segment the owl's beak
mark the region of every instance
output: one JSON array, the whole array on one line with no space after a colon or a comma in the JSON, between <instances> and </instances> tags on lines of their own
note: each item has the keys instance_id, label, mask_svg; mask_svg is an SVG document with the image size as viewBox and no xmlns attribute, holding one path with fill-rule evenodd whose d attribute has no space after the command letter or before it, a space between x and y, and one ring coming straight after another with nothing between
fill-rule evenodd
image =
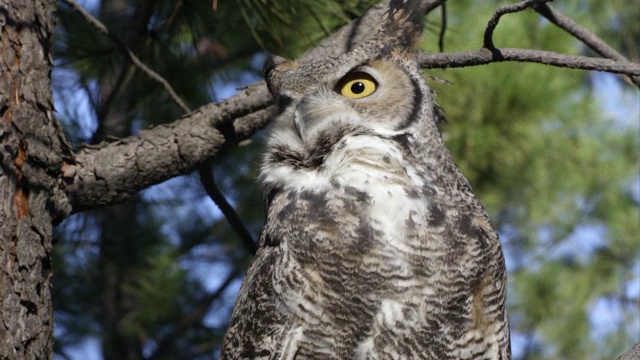
<instances>
[{"instance_id":1,"label":"owl's beak","mask_svg":"<svg viewBox=\"0 0 640 360\"><path fill-rule=\"evenodd\" d=\"M301 111L299 107L297 107L294 114L294 121L293 121L296 132L300 139L304 144L304 139L303 132L304 126L305 126L301 115Z\"/></svg>"}]
</instances>

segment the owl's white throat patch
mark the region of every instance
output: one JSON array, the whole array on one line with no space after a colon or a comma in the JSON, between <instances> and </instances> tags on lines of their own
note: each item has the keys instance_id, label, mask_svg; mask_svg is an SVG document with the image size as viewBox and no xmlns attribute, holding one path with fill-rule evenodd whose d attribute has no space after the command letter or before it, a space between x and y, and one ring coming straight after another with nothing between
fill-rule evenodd
<instances>
[{"instance_id":1,"label":"owl's white throat patch","mask_svg":"<svg viewBox=\"0 0 640 360\"><path fill-rule=\"evenodd\" d=\"M296 190L326 191L337 181L342 184L370 187L377 183L422 185L422 179L408 172L402 150L396 141L391 140L393 136L398 134L389 132L388 136L373 135L365 132L353 132L348 135L335 133L336 138L328 138L320 140L325 145L316 144L312 153L304 150L295 151L291 149L279 149L280 154L290 150L297 155L287 154L298 158L281 159L287 155L268 154L261 173L260 179L265 189L280 188Z\"/></svg>"}]
</instances>

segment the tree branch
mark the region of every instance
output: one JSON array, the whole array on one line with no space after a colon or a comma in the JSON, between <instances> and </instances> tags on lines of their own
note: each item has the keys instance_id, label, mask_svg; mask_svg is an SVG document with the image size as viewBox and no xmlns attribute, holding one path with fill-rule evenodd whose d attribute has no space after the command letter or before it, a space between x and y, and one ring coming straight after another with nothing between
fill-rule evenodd
<instances>
[{"instance_id":1,"label":"tree branch","mask_svg":"<svg viewBox=\"0 0 640 360\"><path fill-rule=\"evenodd\" d=\"M492 37L495 29L496 28L500 18L505 14L519 12L540 3L543 3L552 0L524 0L518 3L506 5L501 7L496 10L490 19L485 30L484 36L483 47L489 49L495 48Z\"/></svg>"},{"instance_id":2,"label":"tree branch","mask_svg":"<svg viewBox=\"0 0 640 360\"><path fill-rule=\"evenodd\" d=\"M561 67L576 69L604 71L614 73L629 75L640 75L640 65L630 62L581 56L566 55L553 52L537 50L506 48L500 49L493 49L481 48L483 49L469 51L446 53L421 53L417 56L419 64L424 68L452 68L482 65L497 62L511 61L536 63Z\"/></svg>"},{"instance_id":3,"label":"tree branch","mask_svg":"<svg viewBox=\"0 0 640 360\"><path fill-rule=\"evenodd\" d=\"M571 19L560 12L550 5L543 3L534 6L533 8L552 23L564 30L581 41L598 54L606 58L622 62L630 62L627 58L610 46L596 35L587 29L581 26ZM629 78L636 86L640 87L640 76L636 76L630 75Z\"/></svg>"},{"instance_id":4,"label":"tree branch","mask_svg":"<svg viewBox=\"0 0 640 360\"><path fill-rule=\"evenodd\" d=\"M447 26L447 17L446 6L446 2L443 2L441 8L441 24L439 33L438 38L438 47L440 52L444 52L444 37L446 32Z\"/></svg>"},{"instance_id":5,"label":"tree branch","mask_svg":"<svg viewBox=\"0 0 640 360\"><path fill-rule=\"evenodd\" d=\"M73 0L61 0L69 5L78 13L83 17L85 21L93 26L102 34L110 38L126 56L130 58L133 64L151 79L159 83L165 90L173 101L186 113L191 112L185 103L177 94L167 80L152 70L136 57L130 49L117 37L109 31L107 27L89 13ZM232 228L241 239L249 251L254 255L257 250L257 245L243 224L242 221L223 195L218 188L211 173L212 169L208 164L200 168L200 180L207 193L224 215ZM121 81L124 77L124 71L119 78ZM113 98L112 93L107 102Z\"/></svg>"},{"instance_id":6,"label":"tree branch","mask_svg":"<svg viewBox=\"0 0 640 360\"><path fill-rule=\"evenodd\" d=\"M605 71L628 75L630 79L636 86L640 87L640 76L628 72L634 72L635 65L601 39L546 3L552 0L523 0L523 1L498 8L489 21L484 34L483 47L494 52L490 62L488 55L482 54L479 64L501 61L514 61L535 62L562 67L581 69ZM532 8L560 28L577 38L597 53L606 58L618 61L617 65L604 62L599 62L598 59L586 57L573 57L547 52L543 52L532 50L508 49L497 50L493 42L493 33L501 16L507 14L521 11L528 8ZM510 60L504 60L502 55L506 52L510 52Z\"/></svg>"},{"instance_id":7,"label":"tree branch","mask_svg":"<svg viewBox=\"0 0 640 360\"><path fill-rule=\"evenodd\" d=\"M212 167L209 165L203 165L199 169L200 180L210 198L213 200L225 217L228 223L236 234L238 235L249 252L253 255L255 255L257 248L257 244L252 237L233 208L226 199L215 183L212 171Z\"/></svg>"},{"instance_id":8,"label":"tree branch","mask_svg":"<svg viewBox=\"0 0 640 360\"><path fill-rule=\"evenodd\" d=\"M266 125L266 119L257 118L253 112L266 109L273 101L263 81L246 88L237 95L218 104L208 104L172 123L141 131L139 135L93 146L84 147L76 154L75 159L69 159L63 165L63 178L67 184L65 189L75 212L86 210L124 201L138 191L173 177L191 172L206 161L212 158L225 146L232 146ZM259 111L259 115L266 118L267 111ZM249 115L250 125L243 117Z\"/></svg>"},{"instance_id":9,"label":"tree branch","mask_svg":"<svg viewBox=\"0 0 640 360\"><path fill-rule=\"evenodd\" d=\"M640 343L637 343L633 346L627 351L615 360L636 360L640 358Z\"/></svg>"}]
</instances>

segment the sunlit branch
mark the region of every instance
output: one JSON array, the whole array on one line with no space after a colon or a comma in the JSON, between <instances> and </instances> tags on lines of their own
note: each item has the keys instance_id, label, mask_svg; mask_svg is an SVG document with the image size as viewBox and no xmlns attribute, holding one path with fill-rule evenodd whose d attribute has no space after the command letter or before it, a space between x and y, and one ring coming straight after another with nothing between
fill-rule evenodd
<instances>
[{"instance_id":1,"label":"sunlit branch","mask_svg":"<svg viewBox=\"0 0 640 360\"><path fill-rule=\"evenodd\" d=\"M508 61L515 62L526 62L542 64L575 69L603 71L620 74L631 75L635 76L640 75L640 65L626 61L619 61L590 57L559 54L554 52L537 50L506 48L500 49L490 49L485 48L481 49L460 52L444 53L427 53L425 52L418 54L418 60L420 65L424 68L452 68L482 65L491 63Z\"/></svg>"},{"instance_id":2,"label":"sunlit branch","mask_svg":"<svg viewBox=\"0 0 640 360\"><path fill-rule=\"evenodd\" d=\"M74 9L78 13L82 16L85 21L93 26L102 34L110 38L120 49L124 53L128 56L134 65L150 78L160 84L165 90L176 104L186 113L190 112L190 109L174 90L168 81L147 66L117 37L109 31L107 27L89 13L73 0L62 0ZM253 255L257 249L255 243L237 215L224 196L218 189L211 175L203 177L203 173L210 173L211 168L200 170L200 179L207 193L221 210L234 230L241 238Z\"/></svg>"}]
</instances>

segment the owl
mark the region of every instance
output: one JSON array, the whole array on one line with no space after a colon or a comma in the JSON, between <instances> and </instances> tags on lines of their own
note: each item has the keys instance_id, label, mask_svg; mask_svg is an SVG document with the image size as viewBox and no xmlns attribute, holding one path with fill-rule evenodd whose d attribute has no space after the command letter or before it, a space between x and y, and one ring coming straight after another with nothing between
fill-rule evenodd
<instances>
[{"instance_id":1,"label":"owl","mask_svg":"<svg viewBox=\"0 0 640 360\"><path fill-rule=\"evenodd\" d=\"M267 205L266 222L260 241L260 247L242 285L222 349L222 359L510 359L509 331L505 308L506 271L500 241L486 213L446 149L437 126L442 117L411 50L420 33L419 19L413 19L410 12L393 3L382 27L367 43L347 54L308 64L300 64L272 56L265 65L265 79L279 109L267 139L259 178ZM406 35L400 39L386 35L400 30Z\"/></svg>"}]
</instances>

